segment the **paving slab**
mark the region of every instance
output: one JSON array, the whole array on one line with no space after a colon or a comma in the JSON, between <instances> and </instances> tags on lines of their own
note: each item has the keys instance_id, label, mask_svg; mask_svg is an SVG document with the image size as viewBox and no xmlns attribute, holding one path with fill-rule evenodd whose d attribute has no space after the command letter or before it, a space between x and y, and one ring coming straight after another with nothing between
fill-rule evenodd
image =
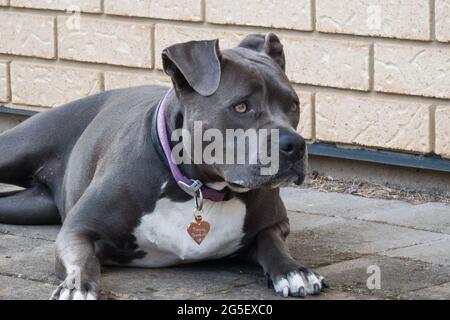
<instances>
[{"instance_id":1,"label":"paving slab","mask_svg":"<svg viewBox=\"0 0 450 320\"><path fill-rule=\"evenodd\" d=\"M449 236L443 234L417 230L384 224L354 220L345 220L347 221L326 224L319 227L291 233L291 235L288 240L293 255L298 259L308 265L315 266L319 266L333 263L368 254L372 254L389 250L442 240Z\"/></svg>"},{"instance_id":2,"label":"paving slab","mask_svg":"<svg viewBox=\"0 0 450 320\"><path fill-rule=\"evenodd\" d=\"M171 268L157 269L138 269L116 268L107 268L102 277L102 286L104 290L110 292L119 297L130 297L136 299L252 299L272 299L277 298L267 287L267 283L261 268L233 262L222 261L220 262L209 262Z\"/></svg>"},{"instance_id":3,"label":"paving slab","mask_svg":"<svg viewBox=\"0 0 450 320\"><path fill-rule=\"evenodd\" d=\"M386 299L397 299L401 298L402 294L406 294L412 291L448 282L450 278L450 268L438 266L426 263L396 258L392 258L378 255L372 255L327 266L318 269L319 272L326 277L330 286L339 291L360 295L369 296ZM378 266L380 270L380 289L370 290L367 285L367 279L373 274L368 272L368 266Z\"/></svg>"},{"instance_id":4,"label":"paving slab","mask_svg":"<svg viewBox=\"0 0 450 320\"><path fill-rule=\"evenodd\" d=\"M322 215L334 217L355 218L369 214L381 210L392 210L398 208L403 208L413 206L402 201L367 198L347 194L320 192L312 189L292 188L283 188L281 191L281 196L288 210L312 214Z\"/></svg>"},{"instance_id":5,"label":"paving slab","mask_svg":"<svg viewBox=\"0 0 450 320\"><path fill-rule=\"evenodd\" d=\"M437 241L429 243L402 248L385 252L383 254L393 257L400 257L423 261L435 264L440 265L450 266L450 239L447 238L446 240Z\"/></svg>"},{"instance_id":6,"label":"paving slab","mask_svg":"<svg viewBox=\"0 0 450 320\"><path fill-rule=\"evenodd\" d=\"M314 215L301 213L302 212L288 211L288 215L290 224L290 228L291 232L293 232L316 228L330 224L341 222L345 222L347 220L340 218Z\"/></svg>"},{"instance_id":7,"label":"paving slab","mask_svg":"<svg viewBox=\"0 0 450 320\"><path fill-rule=\"evenodd\" d=\"M8 225L4 225L0 224L0 234L10 235L14 235L18 236L51 241L55 241L60 229L60 226L28 226Z\"/></svg>"},{"instance_id":8,"label":"paving slab","mask_svg":"<svg viewBox=\"0 0 450 320\"><path fill-rule=\"evenodd\" d=\"M19 276L28 279L45 282L58 283L54 273L55 267L54 243L50 241L36 239L10 235L0 235L0 274L10 274Z\"/></svg>"},{"instance_id":9,"label":"paving slab","mask_svg":"<svg viewBox=\"0 0 450 320\"><path fill-rule=\"evenodd\" d=\"M450 282L440 285L422 289L407 293L408 294L401 295L401 299L416 300L450 300Z\"/></svg>"},{"instance_id":10,"label":"paving slab","mask_svg":"<svg viewBox=\"0 0 450 320\"><path fill-rule=\"evenodd\" d=\"M450 234L450 205L443 203L428 203L424 204L411 206L405 206L401 208L375 211L369 214L358 217L363 220L382 222L425 230Z\"/></svg>"},{"instance_id":11,"label":"paving slab","mask_svg":"<svg viewBox=\"0 0 450 320\"><path fill-rule=\"evenodd\" d=\"M46 283L27 280L14 277L0 275L0 300L48 300L54 290L54 286L50 284Z\"/></svg>"}]
</instances>

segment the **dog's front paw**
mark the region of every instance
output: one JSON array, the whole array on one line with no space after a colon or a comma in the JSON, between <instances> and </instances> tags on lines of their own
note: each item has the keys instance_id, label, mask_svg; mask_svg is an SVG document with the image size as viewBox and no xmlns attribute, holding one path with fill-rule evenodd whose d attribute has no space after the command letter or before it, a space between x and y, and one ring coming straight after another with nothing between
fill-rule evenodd
<instances>
[{"instance_id":1,"label":"dog's front paw","mask_svg":"<svg viewBox=\"0 0 450 320\"><path fill-rule=\"evenodd\" d=\"M304 297L308 295L317 295L321 293L323 289L327 287L326 283L324 281L324 277L313 271L306 268L299 268L299 269L276 275L270 276L269 281L269 286L273 287L278 295L285 297L291 296L298 297Z\"/></svg>"},{"instance_id":2,"label":"dog's front paw","mask_svg":"<svg viewBox=\"0 0 450 320\"><path fill-rule=\"evenodd\" d=\"M97 284L94 282L89 282L81 284L77 277L69 274L66 278L58 287L53 293L50 300L98 300L98 293Z\"/></svg>"}]
</instances>

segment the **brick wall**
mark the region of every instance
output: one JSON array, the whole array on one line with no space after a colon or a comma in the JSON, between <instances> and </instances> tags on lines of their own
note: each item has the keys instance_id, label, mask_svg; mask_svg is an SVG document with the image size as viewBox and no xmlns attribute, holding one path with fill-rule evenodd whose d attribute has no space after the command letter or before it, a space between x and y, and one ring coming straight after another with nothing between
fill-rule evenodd
<instances>
[{"instance_id":1,"label":"brick wall","mask_svg":"<svg viewBox=\"0 0 450 320\"><path fill-rule=\"evenodd\" d=\"M308 140L424 154L436 153L450 159L450 0L227 0L0 0L0 102L18 108L41 110L108 89L144 84L170 83L161 70L160 51L173 43L197 39L220 38L222 49L234 46L248 33L274 31L279 35L285 46L287 61L287 73L300 95L302 115L299 129Z\"/></svg>"}]
</instances>

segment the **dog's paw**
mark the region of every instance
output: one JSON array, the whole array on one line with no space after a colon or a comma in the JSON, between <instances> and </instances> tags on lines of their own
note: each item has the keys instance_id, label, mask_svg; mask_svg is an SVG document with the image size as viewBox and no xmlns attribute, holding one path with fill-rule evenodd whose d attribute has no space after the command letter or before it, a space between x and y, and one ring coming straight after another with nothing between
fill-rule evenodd
<instances>
[{"instance_id":1,"label":"dog's paw","mask_svg":"<svg viewBox=\"0 0 450 320\"><path fill-rule=\"evenodd\" d=\"M68 275L66 278L58 287L53 293L50 300L98 300L98 293L97 284L94 282L80 284L80 281L77 281L78 278L72 275Z\"/></svg>"},{"instance_id":2,"label":"dog's paw","mask_svg":"<svg viewBox=\"0 0 450 320\"><path fill-rule=\"evenodd\" d=\"M86 290L78 289L68 286L67 286L64 281L63 283L58 286L58 287L53 293L50 299L51 300L97 300L98 298L97 293L95 290L89 289Z\"/></svg>"},{"instance_id":3,"label":"dog's paw","mask_svg":"<svg viewBox=\"0 0 450 320\"><path fill-rule=\"evenodd\" d=\"M306 268L300 268L297 270L291 271L284 274L272 276L269 283L269 286L272 286L277 294L284 297L292 296L297 297L304 297L308 295L317 295L321 293L323 289L327 287L327 286L324 280L324 277L313 271Z\"/></svg>"}]
</instances>

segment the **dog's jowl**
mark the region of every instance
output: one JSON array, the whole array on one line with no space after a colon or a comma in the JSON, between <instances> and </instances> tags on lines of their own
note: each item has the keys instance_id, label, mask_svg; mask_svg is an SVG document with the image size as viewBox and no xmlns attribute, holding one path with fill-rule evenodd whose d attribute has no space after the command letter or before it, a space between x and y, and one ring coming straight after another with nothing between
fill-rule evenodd
<instances>
[{"instance_id":1,"label":"dog's jowl","mask_svg":"<svg viewBox=\"0 0 450 320\"><path fill-rule=\"evenodd\" d=\"M56 241L56 268L63 281L53 294L53 299L97 299L100 287L100 265L163 267L205 260L239 257L260 265L277 293L284 296L302 296L319 294L324 286L322 277L293 259L285 242L289 232L287 213L279 194L279 188L288 183L301 184L304 179L307 155L305 141L296 131L299 120L300 101L285 74L284 48L275 34L264 35L249 35L235 49L220 50L218 41L196 41L174 45L164 50L162 54L164 71L172 78L173 87L145 86L110 91L79 100L32 117L15 128L0 135L0 182L24 187L20 192L0 194L0 223L21 224L63 224ZM206 155L228 161L175 161L174 149L184 152L183 159ZM208 138L199 141L194 134L194 126L200 122L202 133L214 132L214 149L207 142ZM243 139L225 139L231 130L247 134ZM184 130L178 142L171 138L177 130ZM258 160L261 154L276 164ZM258 140L251 140L253 130ZM246 161L229 161L236 158ZM257 134L263 130L269 134Z\"/></svg>"}]
</instances>

